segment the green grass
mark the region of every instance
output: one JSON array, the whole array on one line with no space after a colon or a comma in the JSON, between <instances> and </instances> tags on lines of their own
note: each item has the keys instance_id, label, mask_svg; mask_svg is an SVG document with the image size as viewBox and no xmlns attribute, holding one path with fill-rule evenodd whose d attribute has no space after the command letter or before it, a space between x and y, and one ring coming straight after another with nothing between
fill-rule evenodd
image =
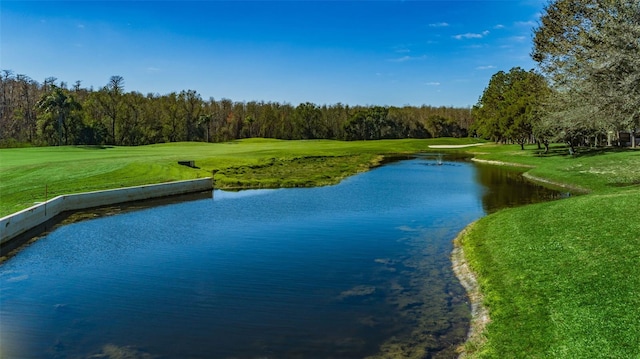
<instances>
[{"instance_id":1,"label":"green grass","mask_svg":"<svg viewBox=\"0 0 640 359\"><path fill-rule=\"evenodd\" d=\"M640 150L622 149L596 149L592 150L584 149L575 156L569 156L566 146L560 145L552 146L550 153L545 155L534 145L526 146L523 152L519 146L492 145L483 145L473 154L480 159L519 164L534 167L527 172L534 176L565 184L571 185L593 191L607 191L613 188L640 184Z\"/></svg>"},{"instance_id":2,"label":"green grass","mask_svg":"<svg viewBox=\"0 0 640 359\"><path fill-rule=\"evenodd\" d=\"M5 216L57 195L187 179L208 177L216 170L215 179L217 188L251 188L313 186L336 183L341 179L375 165L382 154L395 154L428 151L431 144L463 144L477 142L470 139L356 141L350 142L322 140L306 141L288 141L265 139L252 139L218 144L198 143L174 143L135 147L49 147L0 149L0 216ZM194 160L198 170L178 165L178 160Z\"/></svg>"},{"instance_id":3,"label":"green grass","mask_svg":"<svg viewBox=\"0 0 640 359\"><path fill-rule=\"evenodd\" d=\"M640 150L585 151L574 157L566 155L563 147L557 147L554 156L540 156L535 146L522 152L515 146L483 146L480 158L536 166L529 172L537 176L590 190L589 194L558 201L504 210L481 219L470 228L461 240L466 258L478 277L485 304L489 309L491 320L484 334L485 342L469 343L466 348L472 358L640 358L640 185Z\"/></svg>"},{"instance_id":4,"label":"green grass","mask_svg":"<svg viewBox=\"0 0 640 359\"><path fill-rule=\"evenodd\" d=\"M533 145L521 151L518 146L500 146L489 144L460 151L473 152L477 158L529 166L528 173L534 176L588 190L589 194L559 201L503 210L477 221L461 239L466 256L479 279L492 320L484 334L486 341L466 345L470 356L478 358L640 358L640 208L640 150L600 150L582 151L576 156L569 156L565 146L553 146L550 154L544 155ZM375 165L382 155L444 151L428 149L431 144L462 144L475 142L471 139L401 140L349 142L329 141L286 141L255 139L220 144L180 143L135 147L94 148L90 147L58 147L7 149L0 150L0 216L31 206L34 202L44 200L46 184L49 198L61 194L209 176L216 170L215 179L218 187L252 187L309 186L329 184ZM199 170L177 165L177 160L195 160Z\"/></svg>"}]
</instances>

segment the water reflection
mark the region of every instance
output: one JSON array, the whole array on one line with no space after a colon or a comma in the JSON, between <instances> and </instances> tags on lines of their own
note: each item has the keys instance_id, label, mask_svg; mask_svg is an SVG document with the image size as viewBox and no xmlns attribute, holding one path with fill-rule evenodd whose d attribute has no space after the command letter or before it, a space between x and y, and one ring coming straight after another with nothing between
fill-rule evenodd
<instances>
[{"instance_id":1,"label":"water reflection","mask_svg":"<svg viewBox=\"0 0 640 359\"><path fill-rule=\"evenodd\" d=\"M0 266L0 343L0 357L130 358L272 358L455 357L454 347L465 339L470 314L464 290L455 279L449 259L454 235L473 220L483 215L484 198L502 185L494 181L511 178L483 172L471 164L459 162L438 163L436 159L417 159L389 164L331 187L237 192L215 192L212 199L173 204L62 226L28 247Z\"/></svg>"},{"instance_id":2,"label":"water reflection","mask_svg":"<svg viewBox=\"0 0 640 359\"><path fill-rule=\"evenodd\" d=\"M482 197L482 202L484 210L489 213L505 208L565 198L569 197L571 193L559 191L533 183L522 176L522 170L513 167L476 164L476 180L486 188Z\"/></svg>"}]
</instances>

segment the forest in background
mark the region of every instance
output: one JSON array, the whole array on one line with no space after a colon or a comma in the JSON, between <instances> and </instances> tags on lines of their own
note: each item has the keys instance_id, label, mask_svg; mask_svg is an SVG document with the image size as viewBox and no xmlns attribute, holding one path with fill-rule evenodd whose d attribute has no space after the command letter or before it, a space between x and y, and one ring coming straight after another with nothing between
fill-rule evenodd
<instances>
[{"instance_id":1,"label":"forest in background","mask_svg":"<svg viewBox=\"0 0 640 359\"><path fill-rule=\"evenodd\" d=\"M294 106L288 103L267 102L261 101L239 102L228 99L204 99L195 90L184 90L163 95L151 93L145 95L135 91L125 92L124 77L112 76L106 85L98 90L83 88L80 80L70 85L51 76L40 83L23 74L15 74L10 70L2 70L0 77L0 147L60 145L126 145L130 146L183 141L223 142L237 139L257 137L295 140L300 139L370 140L379 139L455 137L466 137L472 121L471 108L420 106L389 107L377 106L351 106L343 104L321 105L308 102Z\"/></svg>"},{"instance_id":2,"label":"forest in background","mask_svg":"<svg viewBox=\"0 0 640 359\"><path fill-rule=\"evenodd\" d=\"M164 94L125 92L122 76L112 76L106 85L97 90L84 88L78 80L71 86L50 76L40 83L22 74L15 74L10 70L0 70L0 147L59 145L138 145L183 141L220 142L246 138L365 140L406 138L479 137L501 143L518 143L523 150L526 143L535 143L548 149L551 142L564 142L574 154L577 146L637 146L640 142L640 8L638 0L601 1L597 0L555 0L546 5L538 27L534 29L532 58L538 65L537 70L527 70L517 67L494 74L473 108L419 106L390 107L376 106L352 106L344 104L320 105L308 102L297 105L265 101L235 102L229 99L204 99L194 89Z\"/></svg>"}]
</instances>

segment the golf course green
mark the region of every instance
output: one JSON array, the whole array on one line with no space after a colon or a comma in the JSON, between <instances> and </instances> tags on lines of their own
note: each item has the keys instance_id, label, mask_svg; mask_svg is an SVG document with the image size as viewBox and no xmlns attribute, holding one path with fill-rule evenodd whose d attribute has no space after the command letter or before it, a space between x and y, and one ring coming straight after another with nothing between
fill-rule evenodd
<instances>
[{"instance_id":1,"label":"golf course green","mask_svg":"<svg viewBox=\"0 0 640 359\"><path fill-rule=\"evenodd\" d=\"M441 153L445 150L430 150L429 145L455 145L477 143L474 139L399 140L359 141L350 142L326 140L290 141L267 139L246 139L222 143L206 143L184 142L132 147L73 146L0 149L0 216L8 215L58 195L214 176L216 188L263 188L315 186L333 184L346 177L365 170L377 164L382 155L397 155L428 151ZM178 161L194 161L196 168L179 165Z\"/></svg>"},{"instance_id":2,"label":"golf course green","mask_svg":"<svg viewBox=\"0 0 640 359\"><path fill-rule=\"evenodd\" d=\"M57 195L213 176L216 188L266 188L329 185L379 164L385 156L418 153L465 152L477 159L497 164L521 166L530 178L569 189L576 194L569 199L503 210L485 217L472 224L457 240L472 270L477 276L483 304L488 309L489 319L484 330L469 340L463 350L466 357L477 358L640 358L640 222L640 151L629 149L584 149L572 157L563 145L553 146L547 155L533 144L520 151L519 145L497 145L488 143L480 146L453 148L431 148L435 145L464 145L478 143L474 139L391 140L346 142L329 140L289 141L262 139L249 139L224 143L174 143L135 147L52 147L0 149L0 216L5 216ZM182 160L195 161L196 168L179 165Z\"/></svg>"}]
</instances>

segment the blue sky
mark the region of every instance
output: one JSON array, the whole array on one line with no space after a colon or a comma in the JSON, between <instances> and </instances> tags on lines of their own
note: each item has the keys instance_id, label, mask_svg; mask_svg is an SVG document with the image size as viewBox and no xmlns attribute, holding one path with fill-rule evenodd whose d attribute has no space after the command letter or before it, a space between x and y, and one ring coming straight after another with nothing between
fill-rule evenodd
<instances>
[{"instance_id":1,"label":"blue sky","mask_svg":"<svg viewBox=\"0 0 640 359\"><path fill-rule=\"evenodd\" d=\"M0 68L27 75L40 82L51 75L70 84L81 79L83 87L101 88L113 74L125 79L125 90L161 94L190 89L195 90L204 98L228 98L235 101L273 101L295 105L308 101L318 104L446 106L466 107L475 104L494 72L519 66L528 70L536 66L530 58L532 31L546 0L473 1L182 1L15 1L1 0L0 5Z\"/></svg>"}]
</instances>

